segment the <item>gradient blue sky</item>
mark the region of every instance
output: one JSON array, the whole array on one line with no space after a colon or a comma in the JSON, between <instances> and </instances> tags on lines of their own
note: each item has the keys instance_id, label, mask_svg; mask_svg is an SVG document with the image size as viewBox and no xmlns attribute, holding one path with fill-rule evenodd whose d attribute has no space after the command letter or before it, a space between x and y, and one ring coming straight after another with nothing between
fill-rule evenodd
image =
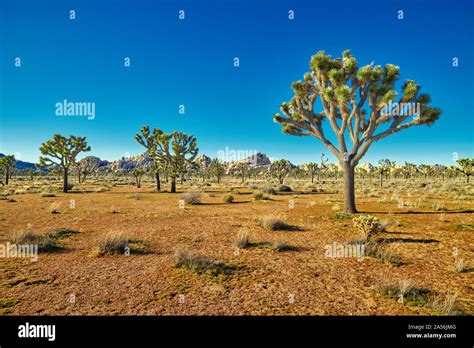
<instances>
[{"instance_id":1,"label":"gradient blue sky","mask_svg":"<svg viewBox=\"0 0 474 348\"><path fill-rule=\"evenodd\" d=\"M473 58L474 6L471 0L449 1L382 1L220 0L180 1L110 0L44 1L0 0L0 152L8 154L20 153L22 160L36 162L39 155L38 146L56 133L86 136L92 148L91 154L111 161L128 153L135 156L143 150L134 140L134 134L145 124L168 131L179 130L196 135L201 153L214 157L224 148L261 151L271 157L288 159L295 163L318 161L321 151L334 158L324 146L314 138L282 135L280 126L272 121L272 114L279 111L279 105L292 97L290 85L307 71L310 57L321 49L334 56L349 48L362 66L374 60L376 64L392 63L401 66L401 79L415 79L432 98L432 104L444 110L440 120L432 127L415 127L376 143L361 162L375 162L381 158L415 162L453 164L453 151L461 157L474 156L473 130L474 82ZM96 102L96 119L55 116L55 103L63 100ZM130 57L132 65L129 69L123 66L123 57ZM179 9L186 10L186 20L178 20ZM233 68L233 57L240 57L241 67ZM21 57L22 68L14 67L14 57ZM459 57L459 68L452 68L452 57ZM404 10L405 20L397 20L398 9ZM178 114L179 104L185 104L186 115ZM76 21L68 18L70 9L76 10ZM288 20L289 9L295 10L295 20Z\"/></svg>"}]
</instances>

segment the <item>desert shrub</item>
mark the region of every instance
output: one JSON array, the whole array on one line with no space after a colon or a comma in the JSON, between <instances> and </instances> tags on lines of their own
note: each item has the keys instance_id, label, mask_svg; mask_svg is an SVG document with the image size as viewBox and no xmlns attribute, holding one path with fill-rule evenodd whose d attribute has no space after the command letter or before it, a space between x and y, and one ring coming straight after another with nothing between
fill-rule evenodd
<instances>
[{"instance_id":1,"label":"desert shrub","mask_svg":"<svg viewBox=\"0 0 474 348\"><path fill-rule=\"evenodd\" d=\"M268 216L261 218L259 222L261 227L268 230L287 230L291 227L287 224L281 219L277 217L271 216Z\"/></svg>"},{"instance_id":2,"label":"desert shrub","mask_svg":"<svg viewBox=\"0 0 474 348\"><path fill-rule=\"evenodd\" d=\"M199 192L193 191L189 191L184 193L183 194L181 197L185 202L186 204L195 205L200 204L201 202L201 195Z\"/></svg>"},{"instance_id":3,"label":"desert shrub","mask_svg":"<svg viewBox=\"0 0 474 348\"><path fill-rule=\"evenodd\" d=\"M38 245L38 251L45 252L55 251L55 250L59 249L56 239L47 234L48 235L40 235L27 231L14 231L9 237L9 243L19 245L24 245L29 244Z\"/></svg>"},{"instance_id":4,"label":"desert shrub","mask_svg":"<svg viewBox=\"0 0 474 348\"><path fill-rule=\"evenodd\" d=\"M267 187L262 190L263 192L264 193L270 195L275 195L277 194L276 190L272 187Z\"/></svg>"},{"instance_id":5,"label":"desert shrub","mask_svg":"<svg viewBox=\"0 0 474 348\"><path fill-rule=\"evenodd\" d=\"M256 201L263 200L269 200L271 199L262 192L255 192L253 195L253 196Z\"/></svg>"},{"instance_id":6,"label":"desert shrub","mask_svg":"<svg viewBox=\"0 0 474 348\"><path fill-rule=\"evenodd\" d=\"M226 203L232 203L234 200L234 196L230 194L227 194L223 196L223 201Z\"/></svg>"},{"instance_id":7,"label":"desert shrub","mask_svg":"<svg viewBox=\"0 0 474 348\"><path fill-rule=\"evenodd\" d=\"M56 202L53 202L48 209L48 212L52 214L60 214L60 209L59 211L60 205L60 204Z\"/></svg>"},{"instance_id":8,"label":"desert shrub","mask_svg":"<svg viewBox=\"0 0 474 348\"><path fill-rule=\"evenodd\" d=\"M431 206L432 210L437 211L445 211L447 210L445 206L442 205L444 204L437 202L435 203Z\"/></svg>"},{"instance_id":9,"label":"desert shrub","mask_svg":"<svg viewBox=\"0 0 474 348\"><path fill-rule=\"evenodd\" d=\"M358 241L364 244L364 255L368 257L372 257L380 260L383 262L390 264L394 266L400 266L404 264L403 260L399 256L388 251L384 248L383 243L379 243L375 241L368 241Z\"/></svg>"},{"instance_id":10,"label":"desert shrub","mask_svg":"<svg viewBox=\"0 0 474 348\"><path fill-rule=\"evenodd\" d=\"M279 252L283 251L291 249L290 248L290 246L285 242L280 240L276 240L275 242L274 240L272 247L274 251Z\"/></svg>"},{"instance_id":11,"label":"desert shrub","mask_svg":"<svg viewBox=\"0 0 474 348\"><path fill-rule=\"evenodd\" d=\"M125 237L123 233L121 232L112 231L105 234L98 240L95 252L96 256L101 256L107 254L111 254L124 253L125 249L128 245L129 239Z\"/></svg>"},{"instance_id":12,"label":"desert shrub","mask_svg":"<svg viewBox=\"0 0 474 348\"><path fill-rule=\"evenodd\" d=\"M452 316L453 315L458 315L462 314L458 307L458 300L459 292L454 293L449 293L444 297L438 296L433 302L431 306L434 310L444 315Z\"/></svg>"},{"instance_id":13,"label":"desert shrub","mask_svg":"<svg viewBox=\"0 0 474 348\"><path fill-rule=\"evenodd\" d=\"M456 259L454 263L454 267L453 267L455 272L461 273L466 271L467 269L464 262L464 259Z\"/></svg>"},{"instance_id":14,"label":"desert shrub","mask_svg":"<svg viewBox=\"0 0 474 348\"><path fill-rule=\"evenodd\" d=\"M428 304L430 299L431 292L426 289L418 287L415 281L405 279L397 282L381 282L374 286L374 290L379 293L389 298L397 299L401 303L406 304L412 306L424 306Z\"/></svg>"},{"instance_id":15,"label":"desert shrub","mask_svg":"<svg viewBox=\"0 0 474 348\"><path fill-rule=\"evenodd\" d=\"M378 218L370 215L362 215L353 218L353 224L356 230L361 234L362 234L367 241L370 240L372 236L381 231L381 226L380 222Z\"/></svg>"},{"instance_id":16,"label":"desert shrub","mask_svg":"<svg viewBox=\"0 0 474 348\"><path fill-rule=\"evenodd\" d=\"M41 197L56 197L56 195L54 193L50 192L42 192L41 195Z\"/></svg>"},{"instance_id":17,"label":"desert shrub","mask_svg":"<svg viewBox=\"0 0 474 348\"><path fill-rule=\"evenodd\" d=\"M278 190L278 191L283 192L292 192L292 191L291 187L290 187L286 185L281 185Z\"/></svg>"},{"instance_id":18,"label":"desert shrub","mask_svg":"<svg viewBox=\"0 0 474 348\"><path fill-rule=\"evenodd\" d=\"M249 247L251 244L249 235L246 233L239 233L236 238L234 242L234 246L237 248L242 249Z\"/></svg>"},{"instance_id":19,"label":"desert shrub","mask_svg":"<svg viewBox=\"0 0 474 348\"><path fill-rule=\"evenodd\" d=\"M214 263L206 257L197 255L197 254L181 249L178 249L175 254L175 268L183 268L189 271L197 273L203 273Z\"/></svg>"}]
</instances>

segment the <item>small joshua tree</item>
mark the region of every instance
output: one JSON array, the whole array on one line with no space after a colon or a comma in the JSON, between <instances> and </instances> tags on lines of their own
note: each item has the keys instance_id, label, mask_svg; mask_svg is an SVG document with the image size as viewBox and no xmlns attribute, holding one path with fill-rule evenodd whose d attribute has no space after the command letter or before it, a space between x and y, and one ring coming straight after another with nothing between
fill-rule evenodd
<instances>
[{"instance_id":1,"label":"small joshua tree","mask_svg":"<svg viewBox=\"0 0 474 348\"><path fill-rule=\"evenodd\" d=\"M250 167L249 169L249 164L246 162L239 162L236 167L237 173L237 175L241 177L242 181L242 183L245 183L245 180L247 176L249 173Z\"/></svg>"},{"instance_id":2,"label":"small joshua tree","mask_svg":"<svg viewBox=\"0 0 474 348\"><path fill-rule=\"evenodd\" d=\"M407 179L411 177L416 171L416 165L412 163L406 162L405 162L402 168L402 172L405 179Z\"/></svg>"},{"instance_id":3,"label":"small joshua tree","mask_svg":"<svg viewBox=\"0 0 474 348\"><path fill-rule=\"evenodd\" d=\"M469 183L469 179L472 174L473 174L474 170L474 158L462 158L464 159L459 159L456 161L460 167L456 167L457 170L465 175L466 179L466 182Z\"/></svg>"},{"instance_id":4,"label":"small joshua tree","mask_svg":"<svg viewBox=\"0 0 474 348\"><path fill-rule=\"evenodd\" d=\"M0 166L3 170L5 175L5 185L8 185L14 169L16 164L16 161L14 156L12 155L8 155L1 158L0 159Z\"/></svg>"},{"instance_id":5,"label":"small joshua tree","mask_svg":"<svg viewBox=\"0 0 474 348\"><path fill-rule=\"evenodd\" d=\"M379 163L378 172L379 170L380 182L380 187L384 186L383 185L383 178L384 174L388 179L388 177L391 171L394 167L395 166L395 162L388 159L382 159L377 163Z\"/></svg>"},{"instance_id":6,"label":"small joshua tree","mask_svg":"<svg viewBox=\"0 0 474 348\"><path fill-rule=\"evenodd\" d=\"M295 95L290 101L281 105L281 114L274 114L274 120L282 125L282 132L299 136L312 136L321 141L338 159L344 172L344 208L346 212L353 213L357 212L355 204L355 191L354 174L355 168L373 143L407 128L420 125L432 125L441 115L441 109L430 107L430 95L419 93L421 87L412 80L406 80L402 87L402 93L397 102L391 103L397 99L395 85L399 77L399 67L388 63L383 67L370 64L359 68L356 60L348 50L343 52L342 57L333 58L322 50L312 57L310 63L310 71L304 75L303 81L298 81L292 84ZM327 120L334 134L333 139L327 138L323 124ZM323 109L320 113L316 109L318 97ZM346 140L352 141L352 148L348 148Z\"/></svg>"},{"instance_id":7,"label":"small joshua tree","mask_svg":"<svg viewBox=\"0 0 474 348\"><path fill-rule=\"evenodd\" d=\"M319 172L319 168L317 163L311 162L306 165L306 169L309 173L311 177L311 183L314 183L314 177L317 172Z\"/></svg>"},{"instance_id":8,"label":"small joshua tree","mask_svg":"<svg viewBox=\"0 0 474 348\"><path fill-rule=\"evenodd\" d=\"M269 168L270 174L275 177L279 181L280 185L283 185L285 179L290 172L291 168L291 165L289 161L282 159L281 160L277 160L272 163L271 164Z\"/></svg>"},{"instance_id":9,"label":"small joshua tree","mask_svg":"<svg viewBox=\"0 0 474 348\"><path fill-rule=\"evenodd\" d=\"M43 156L40 156L39 161L40 167L47 168L51 168L58 167L62 169L63 179L63 192L68 193L68 174L69 170L76 162L76 157L82 152L86 152L92 149L88 145L85 137L78 137L71 135L67 138L59 134L55 134L52 139L44 143L40 147L40 151Z\"/></svg>"},{"instance_id":10,"label":"small joshua tree","mask_svg":"<svg viewBox=\"0 0 474 348\"><path fill-rule=\"evenodd\" d=\"M225 173L226 170L224 164L217 158L213 158L215 159L212 159L209 165L209 171L211 176L215 176L217 179L217 183L220 183L221 178Z\"/></svg>"},{"instance_id":11,"label":"small joshua tree","mask_svg":"<svg viewBox=\"0 0 474 348\"><path fill-rule=\"evenodd\" d=\"M79 183L84 183L88 175L95 173L98 169L98 167L94 157L90 156L88 156L79 161L75 166L75 169L77 173Z\"/></svg>"},{"instance_id":12,"label":"small joshua tree","mask_svg":"<svg viewBox=\"0 0 474 348\"><path fill-rule=\"evenodd\" d=\"M141 187L141 183L142 177L145 173L145 170L141 168L134 168L132 172L131 173L132 175L135 179L136 183L136 187L139 188Z\"/></svg>"}]
</instances>

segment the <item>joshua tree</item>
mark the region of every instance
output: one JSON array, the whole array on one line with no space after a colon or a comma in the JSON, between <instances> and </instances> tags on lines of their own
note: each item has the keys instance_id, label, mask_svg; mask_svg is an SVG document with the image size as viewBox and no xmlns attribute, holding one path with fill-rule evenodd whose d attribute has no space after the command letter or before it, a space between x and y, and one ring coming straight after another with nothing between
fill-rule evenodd
<instances>
[{"instance_id":1,"label":"joshua tree","mask_svg":"<svg viewBox=\"0 0 474 348\"><path fill-rule=\"evenodd\" d=\"M462 173L466 176L466 182L469 183L469 177L473 174L474 170L474 158L462 158L464 159L459 159L456 161L460 167L456 167L457 170Z\"/></svg>"},{"instance_id":2,"label":"joshua tree","mask_svg":"<svg viewBox=\"0 0 474 348\"><path fill-rule=\"evenodd\" d=\"M282 159L281 160L277 160L272 163L271 164L269 168L270 174L278 179L278 180L281 186L282 184L283 186L284 180L289 173L291 169L291 165L289 161Z\"/></svg>"},{"instance_id":3,"label":"joshua tree","mask_svg":"<svg viewBox=\"0 0 474 348\"><path fill-rule=\"evenodd\" d=\"M304 80L291 84L295 94L290 101L281 105L282 115L274 114L274 120L281 124L284 133L300 136L313 136L322 142L338 159L344 171L344 208L346 212L353 213L357 212L355 202L354 169L373 143L388 136L410 127L424 124L431 125L437 120L441 113L441 109L429 107L430 97L426 94L419 94L420 86L411 80L406 80L402 88L402 94L393 108L389 105L397 98L395 84L399 77L399 66L388 64L383 67L370 64L359 68L356 60L347 49L340 58L333 58L322 50L313 56L310 62L310 71L304 75ZM329 122L330 126L335 134L336 144L326 136L322 127L325 120ZM323 109L321 113L315 109L318 96ZM345 139L350 139L353 145L349 150Z\"/></svg>"},{"instance_id":4,"label":"joshua tree","mask_svg":"<svg viewBox=\"0 0 474 348\"><path fill-rule=\"evenodd\" d=\"M215 159L212 159L209 165L209 167L210 175L215 176L217 179L217 183L220 183L221 178L225 173L225 167L223 163L217 158L213 158Z\"/></svg>"},{"instance_id":5,"label":"joshua tree","mask_svg":"<svg viewBox=\"0 0 474 348\"><path fill-rule=\"evenodd\" d=\"M242 183L245 183L245 179L249 171L249 164L246 162L239 162L236 167L237 173L237 175L241 177L242 181Z\"/></svg>"},{"instance_id":6,"label":"joshua tree","mask_svg":"<svg viewBox=\"0 0 474 348\"><path fill-rule=\"evenodd\" d=\"M12 174L15 167L16 163L15 157L12 155L8 155L1 158L0 159L0 166L3 170L5 175L5 185L8 185Z\"/></svg>"},{"instance_id":7,"label":"joshua tree","mask_svg":"<svg viewBox=\"0 0 474 348\"><path fill-rule=\"evenodd\" d=\"M141 187L141 183L142 177L145 173L145 170L141 168L134 168L132 172L131 173L132 175L135 179L136 183L136 187L139 188Z\"/></svg>"},{"instance_id":8,"label":"joshua tree","mask_svg":"<svg viewBox=\"0 0 474 348\"><path fill-rule=\"evenodd\" d=\"M311 162L306 165L306 169L309 173L311 177L311 183L314 183L314 177L317 172L319 172L318 164L313 162Z\"/></svg>"},{"instance_id":9,"label":"joshua tree","mask_svg":"<svg viewBox=\"0 0 474 348\"><path fill-rule=\"evenodd\" d=\"M419 166L418 164L418 171L421 172L424 176L426 178L434 173L433 168L429 165L424 164L420 164Z\"/></svg>"},{"instance_id":10,"label":"joshua tree","mask_svg":"<svg viewBox=\"0 0 474 348\"><path fill-rule=\"evenodd\" d=\"M94 158L95 157L89 156L88 156L79 161L75 166L75 169L77 173L78 177L78 182L80 183L84 183L88 175L92 174L97 171L98 168L97 163Z\"/></svg>"},{"instance_id":11,"label":"joshua tree","mask_svg":"<svg viewBox=\"0 0 474 348\"><path fill-rule=\"evenodd\" d=\"M378 161L379 165L378 169L380 178L380 187L384 186L383 185L383 175L385 175L387 179L392 169L395 165L395 164L394 160L393 162L388 159L382 159Z\"/></svg>"},{"instance_id":12,"label":"joshua tree","mask_svg":"<svg viewBox=\"0 0 474 348\"><path fill-rule=\"evenodd\" d=\"M79 153L90 151L90 147L88 145L85 137L78 137L71 135L67 138L62 136L59 134L55 134L52 139L44 143L40 147L40 151L43 156L40 156L39 161L39 165L44 168L48 167L49 168L59 166L63 173L63 192L68 193L68 174L69 170L75 163L76 158Z\"/></svg>"},{"instance_id":13,"label":"joshua tree","mask_svg":"<svg viewBox=\"0 0 474 348\"><path fill-rule=\"evenodd\" d=\"M416 171L416 165L405 161L405 162L402 168L402 172L405 179L407 179L413 175Z\"/></svg>"},{"instance_id":14,"label":"joshua tree","mask_svg":"<svg viewBox=\"0 0 474 348\"><path fill-rule=\"evenodd\" d=\"M151 156L151 152L152 153L156 147L156 140L159 135L164 133L159 129L155 129L150 133L150 126L144 126L140 131L140 133L135 135L135 140L140 144L147 149L148 156L152 157L154 159L153 164L153 169L155 172L156 186L156 190L161 192L160 177L159 171L163 168L163 161L159 157L155 157Z\"/></svg>"},{"instance_id":15,"label":"joshua tree","mask_svg":"<svg viewBox=\"0 0 474 348\"><path fill-rule=\"evenodd\" d=\"M176 179L180 176L182 177L197 156L198 150L196 143L196 139L191 135L187 135L181 132L175 132L168 134L161 132L154 132L153 135L155 139L153 141L155 145L151 151L150 156L154 158L155 162L162 163L167 168L169 176L171 180L171 192L176 193Z\"/></svg>"}]
</instances>

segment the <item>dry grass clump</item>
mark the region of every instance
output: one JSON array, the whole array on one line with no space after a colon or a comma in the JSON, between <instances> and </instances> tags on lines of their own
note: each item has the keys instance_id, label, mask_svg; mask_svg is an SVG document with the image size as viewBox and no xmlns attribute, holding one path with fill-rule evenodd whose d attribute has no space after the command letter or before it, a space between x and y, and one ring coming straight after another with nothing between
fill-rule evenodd
<instances>
[{"instance_id":1,"label":"dry grass clump","mask_svg":"<svg viewBox=\"0 0 474 348\"><path fill-rule=\"evenodd\" d=\"M202 274L207 274L212 276L229 275L236 271L237 267L221 263L217 263L204 256L200 256L196 254L182 249L178 249L175 254L175 267L185 269L191 273Z\"/></svg>"},{"instance_id":2,"label":"dry grass clump","mask_svg":"<svg viewBox=\"0 0 474 348\"><path fill-rule=\"evenodd\" d=\"M464 259L456 259L454 263L454 271L458 273L462 273L466 271L467 269L466 265L465 264Z\"/></svg>"},{"instance_id":3,"label":"dry grass clump","mask_svg":"<svg viewBox=\"0 0 474 348\"><path fill-rule=\"evenodd\" d=\"M59 203L55 202L53 202L48 209L48 212L52 214L60 214L60 210L59 209L61 205Z\"/></svg>"},{"instance_id":4,"label":"dry grass clump","mask_svg":"<svg viewBox=\"0 0 474 348\"><path fill-rule=\"evenodd\" d=\"M266 217L262 217L259 221L260 226L264 228L264 229L276 231L274 230L290 230L291 226L284 222L281 218L273 216L264 216Z\"/></svg>"},{"instance_id":5,"label":"dry grass clump","mask_svg":"<svg viewBox=\"0 0 474 348\"><path fill-rule=\"evenodd\" d=\"M183 193L181 197L185 202L187 204L194 205L201 204L201 193L199 192L193 191L190 191Z\"/></svg>"},{"instance_id":6,"label":"dry grass clump","mask_svg":"<svg viewBox=\"0 0 474 348\"><path fill-rule=\"evenodd\" d=\"M290 250L291 248L287 243L281 240L277 240L273 242L272 246L273 250L277 252L281 252L286 250Z\"/></svg>"},{"instance_id":7,"label":"dry grass clump","mask_svg":"<svg viewBox=\"0 0 474 348\"><path fill-rule=\"evenodd\" d=\"M41 193L41 197L56 197L56 195L55 194L51 192L46 191Z\"/></svg>"},{"instance_id":8,"label":"dry grass clump","mask_svg":"<svg viewBox=\"0 0 474 348\"><path fill-rule=\"evenodd\" d=\"M263 192L256 192L253 194L254 200L258 201L263 200L271 200L270 197L266 196Z\"/></svg>"},{"instance_id":9,"label":"dry grass clump","mask_svg":"<svg viewBox=\"0 0 474 348\"><path fill-rule=\"evenodd\" d=\"M276 195L277 193L277 191L272 187L267 187L262 190L263 192L264 193L270 195Z\"/></svg>"},{"instance_id":10,"label":"dry grass clump","mask_svg":"<svg viewBox=\"0 0 474 348\"><path fill-rule=\"evenodd\" d=\"M242 249L248 248L251 244L249 235L246 233L239 233L236 238L234 242L234 246L237 248Z\"/></svg>"},{"instance_id":11,"label":"dry grass clump","mask_svg":"<svg viewBox=\"0 0 474 348\"><path fill-rule=\"evenodd\" d=\"M399 256L388 251L384 247L383 243L379 243L375 241L362 241L364 244L364 255L368 257L372 257L381 260L381 261L398 267L404 264L403 260Z\"/></svg>"},{"instance_id":12,"label":"dry grass clump","mask_svg":"<svg viewBox=\"0 0 474 348\"><path fill-rule=\"evenodd\" d=\"M462 311L458 307L458 302L457 300L459 295L459 291L454 293L449 293L444 297L437 297L433 302L431 306L434 310L444 315L452 316L453 315L461 315Z\"/></svg>"},{"instance_id":13,"label":"dry grass clump","mask_svg":"<svg viewBox=\"0 0 474 348\"><path fill-rule=\"evenodd\" d=\"M410 306L424 306L428 304L430 299L431 292L427 289L421 288L412 280L405 279L397 282L389 282L383 281L379 283L373 287L374 291L375 291L389 298L397 299L399 303L406 304Z\"/></svg>"},{"instance_id":14,"label":"dry grass clump","mask_svg":"<svg viewBox=\"0 0 474 348\"><path fill-rule=\"evenodd\" d=\"M227 194L223 196L223 201L226 203L232 203L234 200L234 196L230 194Z\"/></svg>"},{"instance_id":15,"label":"dry grass clump","mask_svg":"<svg viewBox=\"0 0 474 348\"><path fill-rule=\"evenodd\" d=\"M8 239L11 244L20 245L38 245L38 251L47 252L57 251L60 247L57 243L57 239L54 235L48 234L44 235L40 235L33 233L29 231L15 231L10 234Z\"/></svg>"},{"instance_id":16,"label":"dry grass clump","mask_svg":"<svg viewBox=\"0 0 474 348\"><path fill-rule=\"evenodd\" d=\"M353 218L353 224L356 230L368 241L378 232L382 232L382 226L378 218L370 215L362 215Z\"/></svg>"},{"instance_id":17,"label":"dry grass clump","mask_svg":"<svg viewBox=\"0 0 474 348\"><path fill-rule=\"evenodd\" d=\"M128 246L129 240L122 232L113 231L107 233L100 237L95 248L94 253L97 256L101 256L107 254L123 254Z\"/></svg>"}]
</instances>

